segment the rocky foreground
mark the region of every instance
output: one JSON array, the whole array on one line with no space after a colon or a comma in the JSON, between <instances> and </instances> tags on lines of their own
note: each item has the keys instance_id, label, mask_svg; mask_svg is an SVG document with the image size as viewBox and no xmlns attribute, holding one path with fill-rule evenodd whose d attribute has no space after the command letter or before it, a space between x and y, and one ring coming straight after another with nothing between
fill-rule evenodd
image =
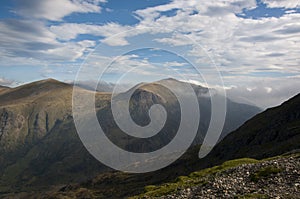
<instances>
[{"instance_id":1,"label":"rocky foreground","mask_svg":"<svg viewBox=\"0 0 300 199\"><path fill-rule=\"evenodd\" d=\"M292 155L279 157L256 162L255 161L227 169L226 163L221 166L194 173L187 177L183 177L175 183L166 184L159 187L148 187L149 191L134 198L157 198L170 199L174 198L178 199L193 198L199 198L203 199L207 198L211 199L216 198L278 198L294 198L292 199L300 198L300 154L294 154ZM163 195L168 192L173 192L170 194ZM234 165L234 162L229 163ZM174 185L177 188L174 190Z\"/></svg>"}]
</instances>

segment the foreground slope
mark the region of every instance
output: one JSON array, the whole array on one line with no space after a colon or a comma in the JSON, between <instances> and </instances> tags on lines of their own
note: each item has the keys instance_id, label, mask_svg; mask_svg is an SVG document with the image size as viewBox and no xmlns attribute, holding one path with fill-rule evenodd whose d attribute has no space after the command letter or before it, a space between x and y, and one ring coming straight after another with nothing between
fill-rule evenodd
<instances>
[{"instance_id":1,"label":"foreground slope","mask_svg":"<svg viewBox=\"0 0 300 199\"><path fill-rule=\"evenodd\" d=\"M171 183L166 183L159 186L149 186L145 187L145 193L139 195L131 198L132 199L147 198L159 198L163 199L180 198L200 198L235 198L239 199L246 198L260 199L275 198L299 198L300 194L300 153L295 153L262 160L257 160L248 158L238 159L227 161L221 165L191 173L187 176L181 176L175 181Z\"/></svg>"}]
</instances>

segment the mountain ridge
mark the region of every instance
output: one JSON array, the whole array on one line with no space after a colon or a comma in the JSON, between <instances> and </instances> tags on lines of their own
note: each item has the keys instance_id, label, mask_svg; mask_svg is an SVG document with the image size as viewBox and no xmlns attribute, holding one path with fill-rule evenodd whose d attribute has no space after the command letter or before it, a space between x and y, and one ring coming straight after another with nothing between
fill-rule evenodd
<instances>
[{"instance_id":1,"label":"mountain ridge","mask_svg":"<svg viewBox=\"0 0 300 199\"><path fill-rule=\"evenodd\" d=\"M101 164L91 156L83 146L77 134L72 115L72 97L73 89L72 85L51 80L44 80L21 86L13 89L7 93L0 94L0 177L0 187L4 190L26 190L26 187L37 187L42 186L46 187L53 185L79 181L92 177L99 173L109 170L108 168ZM152 92L142 90L138 90L133 95L131 99L131 109L132 117L136 119L137 123L144 125L147 123L148 111L151 106L156 103L161 103L173 113L169 124L164 130L166 137L161 134L153 140L148 142L147 146L144 144L136 145L136 140L127 140L123 133L119 138L120 129L116 128L113 118L109 117L111 97L111 93L96 92L96 102L95 106L100 124L102 118L104 121L104 125L112 139L117 138L120 142L120 146L132 151L146 150L153 150L152 142L158 148L162 146L160 144L169 142L176 130L179 119L178 109L174 107L176 104L176 100L163 101L163 97L169 92L155 92L159 85L149 83L147 89L154 87ZM260 110L254 107L240 105L229 101L229 110L233 110L231 114L227 115L228 120L226 130L227 134L231 128L235 128L249 117ZM205 113L200 124L200 133L194 144L200 143L203 138L203 133L206 129L210 117L209 112L210 102L208 98L198 95L200 102L200 109ZM233 113L237 110L243 112L242 116L235 117ZM198 86L194 86L200 95L203 88ZM91 92L91 91L80 88L80 92Z\"/></svg>"}]
</instances>

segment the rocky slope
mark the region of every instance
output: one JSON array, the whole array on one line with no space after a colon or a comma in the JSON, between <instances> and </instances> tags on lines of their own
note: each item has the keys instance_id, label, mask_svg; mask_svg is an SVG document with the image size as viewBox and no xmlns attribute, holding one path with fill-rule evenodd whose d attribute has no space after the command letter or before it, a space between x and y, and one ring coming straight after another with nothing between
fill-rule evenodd
<instances>
[{"instance_id":1,"label":"rocky slope","mask_svg":"<svg viewBox=\"0 0 300 199\"><path fill-rule=\"evenodd\" d=\"M182 176L175 181L177 182L164 184L160 186L149 186L145 188L146 192L133 198L145 198L178 199L199 198L203 199L226 198L259 198L263 199L268 198L300 198L300 153L290 155L285 155L260 161L253 159L239 159L223 163L222 165L192 173L188 176Z\"/></svg>"}]
</instances>

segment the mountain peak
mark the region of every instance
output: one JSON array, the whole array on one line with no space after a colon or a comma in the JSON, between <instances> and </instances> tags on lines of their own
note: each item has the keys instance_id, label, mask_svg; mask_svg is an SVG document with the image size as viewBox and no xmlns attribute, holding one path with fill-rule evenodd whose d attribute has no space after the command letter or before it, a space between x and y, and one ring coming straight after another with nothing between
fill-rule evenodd
<instances>
[{"instance_id":1,"label":"mountain peak","mask_svg":"<svg viewBox=\"0 0 300 199\"><path fill-rule=\"evenodd\" d=\"M66 83L62 82L52 78L47 78L49 79L45 79L37 81L30 83L31 84L65 84L66 86Z\"/></svg>"},{"instance_id":2,"label":"mountain peak","mask_svg":"<svg viewBox=\"0 0 300 199\"><path fill-rule=\"evenodd\" d=\"M165 82L178 83L184 83L174 78L165 78L167 79L163 79L156 82Z\"/></svg>"},{"instance_id":3,"label":"mountain peak","mask_svg":"<svg viewBox=\"0 0 300 199\"><path fill-rule=\"evenodd\" d=\"M9 89L6 91L2 92L0 97L1 101L6 102L14 100L26 99L30 99L33 100L39 96L51 93L55 91L67 90L72 89L72 86L66 83L64 83L54 79L47 79L43 80L37 81L31 83L19 86L15 88Z\"/></svg>"}]
</instances>

